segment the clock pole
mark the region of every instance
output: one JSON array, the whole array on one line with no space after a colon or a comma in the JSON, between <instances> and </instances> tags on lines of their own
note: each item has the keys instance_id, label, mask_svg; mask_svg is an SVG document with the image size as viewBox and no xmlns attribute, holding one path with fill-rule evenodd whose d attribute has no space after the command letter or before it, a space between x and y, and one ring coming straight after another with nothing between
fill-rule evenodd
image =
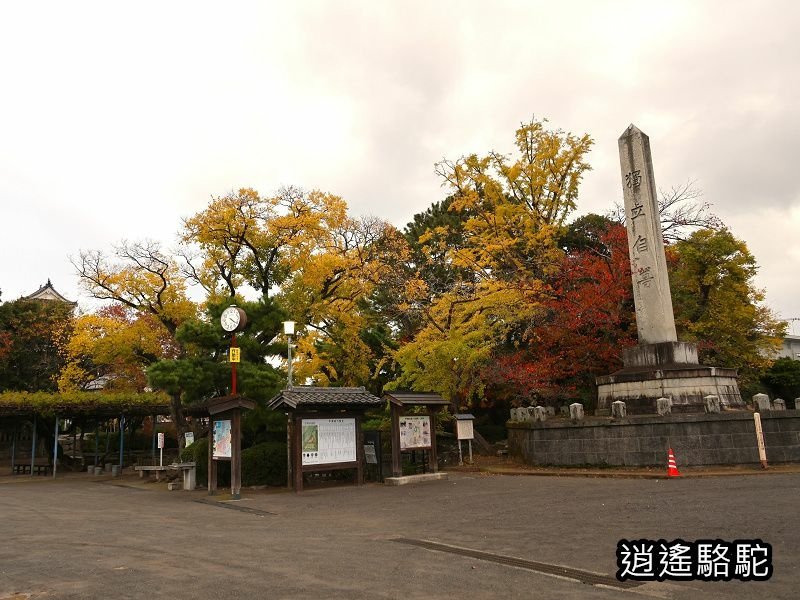
<instances>
[{"instance_id":1,"label":"clock pole","mask_svg":"<svg viewBox=\"0 0 800 600\"><path fill-rule=\"evenodd\" d=\"M231 374L232 378L231 391L231 395L237 395L237 361L231 361ZM235 333L232 334L231 347L232 349L238 347Z\"/></svg>"}]
</instances>

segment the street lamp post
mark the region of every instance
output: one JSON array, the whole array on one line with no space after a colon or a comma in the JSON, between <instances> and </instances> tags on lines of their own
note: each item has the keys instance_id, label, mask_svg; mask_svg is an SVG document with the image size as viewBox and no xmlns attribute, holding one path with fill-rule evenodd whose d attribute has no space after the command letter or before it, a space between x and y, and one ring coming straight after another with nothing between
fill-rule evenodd
<instances>
[{"instance_id":1,"label":"street lamp post","mask_svg":"<svg viewBox=\"0 0 800 600\"><path fill-rule=\"evenodd\" d=\"M291 321L283 321L284 332L288 339L287 350L287 389L293 388L292 373L292 337L295 332L295 322ZM291 446L292 430L292 421L291 417L287 412L287 488L291 489L292 485L292 457Z\"/></svg>"},{"instance_id":2,"label":"street lamp post","mask_svg":"<svg viewBox=\"0 0 800 600\"><path fill-rule=\"evenodd\" d=\"M287 360L288 364L287 371L287 388L290 389L293 387L292 372L292 337L295 333L295 321L283 321L284 332L288 339L288 349Z\"/></svg>"}]
</instances>

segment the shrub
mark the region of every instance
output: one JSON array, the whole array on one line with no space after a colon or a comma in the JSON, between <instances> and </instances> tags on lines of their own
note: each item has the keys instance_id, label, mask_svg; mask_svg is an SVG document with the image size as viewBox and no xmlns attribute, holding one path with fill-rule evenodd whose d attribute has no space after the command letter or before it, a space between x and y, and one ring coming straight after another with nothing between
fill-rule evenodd
<instances>
[{"instance_id":1,"label":"shrub","mask_svg":"<svg viewBox=\"0 0 800 600\"><path fill-rule=\"evenodd\" d=\"M242 486L248 486L259 485L284 486L287 480L287 463L286 444L278 442L267 442L242 450ZM199 485L207 485L207 474L208 438L201 438L190 446L184 449L181 455L181 460L185 462L195 462L197 470L197 481ZM230 461L218 461L217 466L219 488L230 486Z\"/></svg>"},{"instance_id":2,"label":"shrub","mask_svg":"<svg viewBox=\"0 0 800 600\"><path fill-rule=\"evenodd\" d=\"M287 452L285 443L275 442L265 442L251 447L242 451L242 485L246 486L259 485L282 486L286 485L287 479Z\"/></svg>"}]
</instances>

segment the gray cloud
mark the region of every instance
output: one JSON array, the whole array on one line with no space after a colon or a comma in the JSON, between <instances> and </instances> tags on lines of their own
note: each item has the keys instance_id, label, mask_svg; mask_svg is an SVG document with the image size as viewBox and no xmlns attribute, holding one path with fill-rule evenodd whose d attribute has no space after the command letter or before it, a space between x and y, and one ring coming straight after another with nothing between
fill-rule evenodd
<instances>
[{"instance_id":1,"label":"gray cloud","mask_svg":"<svg viewBox=\"0 0 800 600\"><path fill-rule=\"evenodd\" d=\"M631 121L651 136L658 185L666 188L693 178L723 219L757 251L770 301L786 316L800 316L800 300L785 271L800 268L800 255L767 233L777 223L795 223L800 198L793 158L800 120L795 103L800 88L794 57L800 53L795 2L757 2L612 3L576 2L555 6L516 2L322 2L285 5L235 4L220 10L212 5L160 9L158 18L148 10L54 8L50 22L23 4L0 13L0 48L10 93L0 98L0 199L3 217L0 256L14 256L26 240L15 223L33 223L43 243L22 269L6 258L0 285L6 299L34 289L50 275L66 292L78 293L65 255L83 247L104 247L119 237L163 237L169 243L181 217L203 208L209 196L252 185L266 193L286 183L324 189L344 195L354 212L378 214L400 226L446 194L432 172L435 161L490 149L511 152L515 127L532 116L547 117L554 127L594 136L596 143L581 193L580 212L603 212L621 196L616 138ZM43 217L54 206L68 206L55 220Z\"/></svg>"}]
</instances>

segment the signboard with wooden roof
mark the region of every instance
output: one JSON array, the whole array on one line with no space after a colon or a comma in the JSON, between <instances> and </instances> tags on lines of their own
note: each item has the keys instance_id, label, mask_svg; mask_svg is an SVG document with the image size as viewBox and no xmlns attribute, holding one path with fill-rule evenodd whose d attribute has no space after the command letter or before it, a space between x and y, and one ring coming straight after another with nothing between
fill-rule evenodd
<instances>
[{"instance_id":1,"label":"signboard with wooden roof","mask_svg":"<svg viewBox=\"0 0 800 600\"><path fill-rule=\"evenodd\" d=\"M384 397L389 403L391 410L392 440L392 478L402 478L402 469L401 456L402 452L420 450L429 453L429 462L433 473L438 473L438 468L436 450L436 413L443 407L449 406L449 402L436 393L430 392L393 392L386 393ZM406 414L406 410L413 407L422 407L427 409L427 414L418 413L412 414Z\"/></svg>"},{"instance_id":2,"label":"signboard with wooden roof","mask_svg":"<svg viewBox=\"0 0 800 600\"><path fill-rule=\"evenodd\" d=\"M364 411L383 406L384 401L368 392L362 387L332 388L309 386L293 386L280 392L268 402L268 407L274 410L284 410L288 412L287 449L289 456L289 481L296 492L303 491L303 475L310 472L355 469L357 486L363 484L364 450L360 423Z\"/></svg>"}]
</instances>

